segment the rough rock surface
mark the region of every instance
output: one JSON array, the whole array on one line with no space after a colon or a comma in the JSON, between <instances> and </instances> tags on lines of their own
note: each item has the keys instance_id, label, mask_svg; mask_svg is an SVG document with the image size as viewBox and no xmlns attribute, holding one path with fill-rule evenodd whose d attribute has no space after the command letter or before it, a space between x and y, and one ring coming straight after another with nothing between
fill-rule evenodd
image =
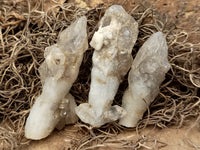
<instances>
[{"instance_id":1,"label":"rough rock surface","mask_svg":"<svg viewBox=\"0 0 200 150\"><path fill-rule=\"evenodd\" d=\"M40 67L39 70L43 87L42 93L36 100L31 110L26 122L25 129L25 136L30 139L34 139L36 140L47 137L58 123L62 118L63 120L63 115L59 115L64 111L66 113L73 113L71 114L66 114L66 118L71 119L70 115L71 116L75 116L74 108L65 108L68 107L76 107L73 97L67 95L73 83L76 79L78 75L80 65L81 65L83 54L88 48L87 35L86 29L87 23L86 17L81 17L66 29L60 33L57 44L51 46L46 48L44 54L45 60ZM68 100L72 101L69 103L63 103L65 95ZM68 124L73 122L76 117L71 120L66 121ZM60 110L61 105L66 105L61 109ZM58 125L59 129L62 125Z\"/></svg>"},{"instance_id":2,"label":"rough rock surface","mask_svg":"<svg viewBox=\"0 0 200 150\"><path fill-rule=\"evenodd\" d=\"M94 33L94 35L90 44L95 49L92 60L93 62L93 66L91 74L91 85L89 93L89 102L84 104L79 105L76 109L76 113L83 122L88 123L94 127L98 127L108 122L114 121L120 118L125 113L121 107L117 106L111 106L112 102L117 91L120 83L125 74L127 73L131 66L132 60L132 54L131 56L132 49L137 39L138 31L138 23L124 10L122 6L118 5L113 5L107 9L104 16L100 22L98 31Z\"/></svg>"},{"instance_id":3,"label":"rough rock surface","mask_svg":"<svg viewBox=\"0 0 200 150\"><path fill-rule=\"evenodd\" d=\"M165 78L165 74L167 73L170 68L170 65L168 61L168 48L165 37L164 37L163 33L159 32L157 32L152 35L143 45L140 49L135 58L133 62L131 70L128 78L129 86L125 92L122 101L122 107L126 110L127 114L121 119L119 123L124 126L129 127L134 127L136 126L138 121L142 118L144 112L146 111L150 104L155 98L158 95L159 91L159 87Z\"/></svg>"}]
</instances>

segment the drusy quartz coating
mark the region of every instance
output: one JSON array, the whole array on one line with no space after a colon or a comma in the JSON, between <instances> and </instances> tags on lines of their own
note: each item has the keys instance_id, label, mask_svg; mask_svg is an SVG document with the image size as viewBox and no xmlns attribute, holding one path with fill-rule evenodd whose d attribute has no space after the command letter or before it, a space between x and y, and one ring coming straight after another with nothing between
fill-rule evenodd
<instances>
[{"instance_id":1,"label":"drusy quartz coating","mask_svg":"<svg viewBox=\"0 0 200 150\"><path fill-rule=\"evenodd\" d=\"M158 95L159 91L159 87L165 78L165 74L167 73L170 68L170 65L168 61L168 48L165 37L164 36L162 32L157 32L152 35L143 45L138 52L132 64L131 70L130 70L128 79L129 85L129 86L125 92L123 97L122 100L122 107L126 110L127 114L123 117L121 118L119 123L124 126L129 127L135 127L140 119L141 119L145 111L146 111L150 104L155 98Z\"/></svg>"},{"instance_id":2,"label":"drusy quartz coating","mask_svg":"<svg viewBox=\"0 0 200 150\"><path fill-rule=\"evenodd\" d=\"M90 44L95 50L92 58L93 64L91 75L91 84L89 94L89 98L88 103L80 104L75 110L79 118L84 122L89 124L94 127L98 127L108 122L114 121L118 119L124 115L125 111L120 107L116 105L115 106L111 106L113 100L118 89L119 85L123 78L130 68L132 63L132 57L131 55L132 49L137 39L138 31L138 23L124 10L122 6L117 5L113 5L107 9L104 16L100 21L98 31L94 33L93 37Z\"/></svg>"},{"instance_id":3,"label":"drusy quartz coating","mask_svg":"<svg viewBox=\"0 0 200 150\"><path fill-rule=\"evenodd\" d=\"M63 128L63 123L74 123L77 119L74 109L76 105L75 101L71 95L69 95L69 91L73 83L76 79L78 75L80 65L81 65L83 54L88 48L87 35L86 29L87 23L86 17L81 17L72 24L66 29L60 33L57 44L51 46L46 48L44 53L45 61L41 65L39 69L42 85L43 87L41 95L37 98L31 110L26 122L25 129L25 135L27 138L36 140L44 138L48 136L55 127L59 128Z\"/></svg>"}]
</instances>

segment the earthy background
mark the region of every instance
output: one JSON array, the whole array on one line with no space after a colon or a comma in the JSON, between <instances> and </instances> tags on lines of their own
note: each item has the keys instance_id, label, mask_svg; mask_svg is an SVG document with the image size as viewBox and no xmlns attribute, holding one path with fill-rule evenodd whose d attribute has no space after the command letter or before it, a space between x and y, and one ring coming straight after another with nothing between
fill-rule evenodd
<instances>
[{"instance_id":1,"label":"earthy background","mask_svg":"<svg viewBox=\"0 0 200 150\"><path fill-rule=\"evenodd\" d=\"M116 1L112 0L69 0L69 2L74 2L77 6L89 9L94 7L102 3L106 5L117 4L121 4L128 11L132 10L132 8L138 4L142 4L146 7L153 8L160 13L165 15L169 22L173 23L179 28L183 29L183 31L191 32L194 31L200 31L200 0L189 0L191 1L185 0L129 0L125 1L121 0ZM177 127L173 127L161 129L150 127L146 128L139 134L134 131L127 131L124 133L119 134L116 138L116 141L120 140L124 140L126 139L130 141L136 142L138 139L147 137L151 139L144 142L144 148L141 144L141 149L153 149L174 150L183 150L196 149L188 143L188 138L187 140L186 136L188 132L190 140L196 144L200 145L200 130L198 126L191 129L191 125L196 121L192 118L192 119L183 125L185 126L179 129ZM80 138L76 131L71 127L66 127L64 131L54 131L53 135L44 140L40 141L33 141L28 148L29 150L40 149L44 150L51 149L58 149L58 150L66 148L71 145L70 144L71 139L75 139ZM101 149L123 149L122 145L113 143L107 143L108 147L98 148ZM199 43L200 39L200 34L193 34L190 40L194 43ZM156 145L156 140L161 142L161 144ZM166 147L160 148L166 143ZM195 148L200 149L200 146ZM155 144L155 147L151 145Z\"/></svg>"},{"instance_id":2,"label":"earthy background","mask_svg":"<svg viewBox=\"0 0 200 150\"><path fill-rule=\"evenodd\" d=\"M175 150L185 150L200 149L200 114L195 114L193 115L187 112L180 112L179 118L172 119L173 125L168 124L156 123L143 128L136 132L135 129L126 129L124 130L115 123L112 123L94 132L102 133L108 131L102 136L101 134L97 134L88 139L88 135L94 135L93 131L86 125L79 123L73 126L66 126L63 130L59 131L55 130L50 136L45 139L38 141L29 141L22 139L21 143L23 146L22 150L61 150L73 148L74 145L80 145L74 149L124 149L125 147L128 149L152 149ZM154 9L156 14L173 26L178 29L182 34L187 36L187 42L190 42L189 47L187 44L182 47L187 48L191 48L193 45L200 49L200 4L199 0L116 0L118 1L110 0L41 0L43 3L43 10L47 12L49 8L58 4L69 3L73 3L77 6L89 10L97 6L108 6L114 4L120 4L125 8L127 12L131 13L132 9L138 5ZM5 51L8 46L14 43L3 44L7 42L2 35L2 30L5 34L5 28L8 30L16 25L20 27L17 28L25 31L23 22L30 19L28 13L24 16L20 13L30 11L31 6L35 6L34 1L24 0L15 0L11 1L7 0L0 0L0 7L5 6L7 12L8 10L7 19L3 12L5 12L4 7L0 8L0 23L1 21L0 28L1 52ZM12 136L19 139L19 135L15 133L16 129L14 130L9 127L0 126L0 144L0 149L11 149L4 147L5 142L1 142L2 139L6 139L11 143L9 140L13 141ZM200 105L200 93L197 87L200 87L200 78L196 78L195 82L195 86L191 88L197 90L196 101L191 104L191 108L198 106L197 109ZM28 91L34 93L34 97L30 94L29 101L32 106L35 96L39 94L38 91L42 88L36 84L39 83L39 78L34 77L36 88L28 89ZM10 111L10 114L15 117L27 115L29 107L28 108L26 103L27 108L15 116L15 112ZM56 41L56 35L53 33L47 33L43 36L51 36L55 39L50 39L50 44ZM28 73L35 69L39 64L31 66L31 63ZM0 72L4 72L3 67L7 63L2 63L0 66ZM0 95L7 91L0 86ZM42 51L48 45L44 45L36 51ZM7 110L0 108L0 116ZM16 120L16 124L24 125L23 124L25 120L21 119L21 124ZM18 126L18 131L23 132L23 126ZM7 104L0 99L0 106ZM197 61L200 62L200 56L197 52ZM4 55L0 55L0 59L4 59ZM43 26L43 24L37 23L37 26ZM41 63L43 58L39 58L39 63ZM188 76L183 76L183 82L187 77ZM9 109L14 106L11 102ZM189 67L183 65L181 69ZM35 25L30 24L31 27L35 28ZM33 20L38 20L37 15ZM38 54L34 51L33 51L34 56ZM81 99L87 99L83 95ZM177 41L180 47L181 42ZM13 33L18 31L13 29ZM14 38L18 39L18 34ZM185 59L179 61L189 61ZM175 120L180 120L178 124ZM88 147L84 147L89 143L90 143ZM56 7L55 12L59 11ZM15 126L15 120L12 125ZM37 12L35 13L42 14L41 12ZM57 30L61 30L59 26ZM24 68L16 68L19 70ZM183 71L187 72L187 68ZM85 89L81 89L83 93ZM9 5L12 10L9 10ZM4 130L9 129L8 132ZM8 135L13 135L11 136L5 137ZM65 23L64 26L68 26ZM38 39L32 39L36 41ZM33 45L38 43L32 43ZM186 89L180 89L183 91ZM184 108L180 109L184 111Z\"/></svg>"}]
</instances>

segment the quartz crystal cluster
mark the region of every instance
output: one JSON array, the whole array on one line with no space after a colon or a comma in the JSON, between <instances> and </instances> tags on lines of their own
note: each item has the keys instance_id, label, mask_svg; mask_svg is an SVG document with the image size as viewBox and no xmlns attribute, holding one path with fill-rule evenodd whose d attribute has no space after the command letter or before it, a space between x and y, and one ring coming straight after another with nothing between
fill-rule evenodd
<instances>
[{"instance_id":1,"label":"quartz crystal cluster","mask_svg":"<svg viewBox=\"0 0 200 150\"><path fill-rule=\"evenodd\" d=\"M168 48L165 37L164 36L161 32L157 32L152 35L143 45L138 52L132 64L131 71L130 69L128 80L129 86L125 92L123 97L122 100L122 107L126 110L127 114L122 118L121 118L119 123L124 126L129 127L134 127L136 126L138 121L142 118L144 112L146 111L150 104L155 98L158 95L159 91L159 87L165 78L165 74L167 73L170 68L170 65L168 61Z\"/></svg>"},{"instance_id":2,"label":"quartz crystal cluster","mask_svg":"<svg viewBox=\"0 0 200 150\"><path fill-rule=\"evenodd\" d=\"M54 128L62 129L65 124L75 123L79 117L82 121L89 124L93 127L100 127L106 123L118 120L121 125L128 127L135 127L151 103L159 93L159 87L165 78L165 75L170 67L168 60L168 48L165 37L161 32L154 33L141 47L133 62L132 53L132 49L137 39L138 33L138 24L120 5L113 5L106 10L105 14L99 23L99 28L94 34L90 44L95 50L92 59L93 64L91 72L91 82L88 103L84 103L77 106L73 97L69 92L70 88L77 77L84 53L88 47L87 35L86 31L87 21L86 17L81 17L66 29L60 33L57 43L51 46L46 48L44 54L45 60L39 68L43 89L41 94L36 100L27 119L25 127L25 136L30 139L41 139L47 137ZM122 107L112 104L120 83L131 67L128 78L129 85L124 94L122 100Z\"/></svg>"},{"instance_id":3,"label":"quartz crystal cluster","mask_svg":"<svg viewBox=\"0 0 200 150\"><path fill-rule=\"evenodd\" d=\"M31 110L26 122L25 129L25 136L30 139L35 139L35 140L44 138L50 134L52 130L56 127L60 129L67 123L73 123L77 121L77 117L74 109L76 106L73 96L70 95L69 92L74 81L76 80L83 57L84 52L87 50L88 46L86 27L87 25L87 21L86 17L81 17L66 29L60 33L57 43L51 46L46 48L44 54L45 60L40 67L39 71L43 88L40 96L36 100Z\"/></svg>"},{"instance_id":4,"label":"quartz crystal cluster","mask_svg":"<svg viewBox=\"0 0 200 150\"><path fill-rule=\"evenodd\" d=\"M116 105L115 106L111 106L117 91L120 83L130 68L132 63L132 49L137 39L138 33L138 23L124 10L122 6L114 5L106 10L105 14L101 20L99 24L99 28L97 32L95 32L90 44L95 50L92 59L93 65L91 73L91 84L89 94L89 98L88 103L81 104L75 109L78 116L82 121L91 125L94 127L98 127L108 122L114 121L120 118L125 115L125 111L120 107Z\"/></svg>"}]
</instances>

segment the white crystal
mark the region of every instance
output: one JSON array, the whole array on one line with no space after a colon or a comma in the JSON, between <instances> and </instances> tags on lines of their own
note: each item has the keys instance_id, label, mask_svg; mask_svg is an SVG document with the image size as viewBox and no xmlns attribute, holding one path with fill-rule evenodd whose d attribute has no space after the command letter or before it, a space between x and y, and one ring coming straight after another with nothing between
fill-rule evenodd
<instances>
[{"instance_id":1,"label":"white crystal","mask_svg":"<svg viewBox=\"0 0 200 150\"><path fill-rule=\"evenodd\" d=\"M78 105L76 105L74 97L70 94L68 94L64 99L63 98L61 103L60 103L58 111L59 111L59 115L60 119L56 126L56 128L60 130L61 129L66 125L64 124L72 124L77 122L78 120L78 118L75 112L75 107Z\"/></svg>"},{"instance_id":2,"label":"white crystal","mask_svg":"<svg viewBox=\"0 0 200 150\"><path fill-rule=\"evenodd\" d=\"M86 17L81 17L66 29L60 33L57 44L51 46L46 48L44 54L45 60L40 67L39 70L43 87L42 93L36 100L31 110L26 122L25 129L25 136L30 139L34 139L36 140L41 139L47 137L63 117L62 112L65 111L66 115L66 123L72 123L76 120L74 108L76 105L72 96L68 95L70 89L73 83L76 79L78 75L80 65L81 65L83 54L88 48L87 35L86 29L87 23ZM66 99L70 101L66 103ZM63 105L63 109L59 109Z\"/></svg>"},{"instance_id":3,"label":"white crystal","mask_svg":"<svg viewBox=\"0 0 200 150\"><path fill-rule=\"evenodd\" d=\"M137 39L138 31L138 25L134 18L127 14L123 7L118 5L113 5L107 9L103 18L101 19L98 31L94 33L94 35L90 44L95 49L92 60L93 60L93 66L91 74L91 84L89 94L89 102L79 105L75 110L78 116L83 122L88 123L94 127L98 127L108 122L114 121L122 117L125 113L122 108L116 105L115 106L111 106L113 100L118 89L120 83L125 74L127 73L131 66L132 60L131 52L134 45Z\"/></svg>"},{"instance_id":4,"label":"white crystal","mask_svg":"<svg viewBox=\"0 0 200 150\"><path fill-rule=\"evenodd\" d=\"M122 107L126 110L127 114L122 118L121 119L119 123L124 126L129 127L135 127L140 119L141 119L145 111L146 111L150 104L155 98L158 95L159 91L159 87L165 78L165 74L167 73L170 68L170 65L168 61L168 48L165 37L164 37L163 33L159 32L157 32L152 35L143 45L138 52L133 62L131 70L128 78L129 86L125 92L122 101Z\"/></svg>"}]
</instances>

